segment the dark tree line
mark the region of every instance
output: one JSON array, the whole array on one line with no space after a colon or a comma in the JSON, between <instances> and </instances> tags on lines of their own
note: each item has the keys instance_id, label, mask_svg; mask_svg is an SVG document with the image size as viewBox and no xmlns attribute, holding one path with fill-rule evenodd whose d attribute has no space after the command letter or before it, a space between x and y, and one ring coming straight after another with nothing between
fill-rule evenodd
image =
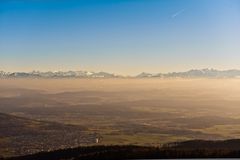
<instances>
[{"instance_id":1,"label":"dark tree line","mask_svg":"<svg viewBox=\"0 0 240 160\"><path fill-rule=\"evenodd\" d=\"M60 150L49 152L43 152L32 155L23 156L19 157L6 158L5 160L86 160L90 159L99 160L109 160L132 159L157 159L180 158L240 158L240 140L218 141L195 141L189 141L177 143L173 143L159 147L133 146L135 145L115 146L96 146L82 147L67 149Z\"/></svg>"}]
</instances>

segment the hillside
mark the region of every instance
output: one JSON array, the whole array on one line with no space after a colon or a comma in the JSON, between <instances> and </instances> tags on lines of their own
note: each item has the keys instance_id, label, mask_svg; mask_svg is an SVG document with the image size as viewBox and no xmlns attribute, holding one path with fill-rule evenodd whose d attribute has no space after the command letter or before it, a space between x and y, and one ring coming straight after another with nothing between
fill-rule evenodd
<instances>
[{"instance_id":1,"label":"hillside","mask_svg":"<svg viewBox=\"0 0 240 160\"><path fill-rule=\"evenodd\" d=\"M66 125L52 122L41 121L23 118L7 114L0 113L0 155L9 156L30 154L42 151L49 151L58 149L63 148L77 147L77 146L86 144L86 143L90 144L95 142L95 135L86 133L87 128L79 126L70 125Z\"/></svg>"},{"instance_id":2,"label":"hillside","mask_svg":"<svg viewBox=\"0 0 240 160\"><path fill-rule=\"evenodd\" d=\"M157 159L166 158L235 158L240 157L240 142L239 138L234 140L216 141L211 141L195 140L175 143L169 144L162 147L154 147L134 146L128 145L130 146L102 146L82 147L71 149L67 149L50 152L44 152L33 155L24 156L20 157L16 157L5 159L8 160L33 160L31 159L38 160L72 160L103 159L107 160L126 159L154 159L159 158Z\"/></svg>"}]
</instances>

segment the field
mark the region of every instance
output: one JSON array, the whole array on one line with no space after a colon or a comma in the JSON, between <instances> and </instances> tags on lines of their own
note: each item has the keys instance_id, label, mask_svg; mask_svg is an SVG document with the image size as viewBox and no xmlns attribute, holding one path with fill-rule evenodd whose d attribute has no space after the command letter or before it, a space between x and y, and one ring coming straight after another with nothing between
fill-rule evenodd
<instances>
[{"instance_id":1,"label":"field","mask_svg":"<svg viewBox=\"0 0 240 160\"><path fill-rule=\"evenodd\" d=\"M240 138L240 79L179 79L175 78L171 79L143 79L114 79L0 79L0 110L1 114L0 131L0 155L6 156L13 155L22 155L29 152L34 153L43 150L52 150L67 147L74 147L84 145L99 145L111 144L115 145L128 144L152 146L156 146L170 142L196 139L217 140L235 138ZM34 144L34 149L27 147L30 143ZM99 138L99 144L95 143L95 138Z\"/></svg>"}]
</instances>

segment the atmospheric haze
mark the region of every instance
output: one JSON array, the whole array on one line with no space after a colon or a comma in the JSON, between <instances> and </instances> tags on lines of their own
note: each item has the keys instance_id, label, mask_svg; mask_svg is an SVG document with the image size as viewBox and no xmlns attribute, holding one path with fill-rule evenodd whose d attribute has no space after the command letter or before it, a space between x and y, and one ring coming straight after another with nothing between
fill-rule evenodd
<instances>
[{"instance_id":1,"label":"atmospheric haze","mask_svg":"<svg viewBox=\"0 0 240 160\"><path fill-rule=\"evenodd\" d=\"M150 145L158 145L169 142L196 139L206 139L210 140L236 138L240 138L239 130L240 126L240 112L239 108L240 102L240 79L193 79L173 78L169 79L151 78L140 78L122 79L120 78L108 79L23 79L0 79L0 86L1 91L0 98L0 108L2 113L13 116L13 120L21 124L23 120L19 122L16 117L20 117L25 118L24 124L27 124L24 133L30 130L32 134L27 134L28 139L17 142L13 140L21 137L22 130L7 139L3 136L0 137L1 145L8 148L8 154L18 155L25 154L28 148L32 154L42 149L42 145L46 149L58 149L60 144L56 144L50 147L48 143L40 145L37 142L42 140L40 136L31 129L36 127L40 130L47 130L37 126L51 126L55 123L61 126L54 129L54 133L58 136L61 129L69 130L69 126L77 128L70 137L67 132L62 132L65 136L65 140L60 142L62 146L66 147L91 144L95 145L94 137L99 139L99 144L127 144ZM31 151L31 145L29 146L32 140L36 141L35 146L36 150ZM27 148L26 150L18 151L16 146L21 145ZM81 140L75 140L79 138L77 135L82 135ZM7 153L3 148L1 152ZM10 124L5 118L5 123ZM81 134L79 134L79 128L81 128ZM3 135L6 131L0 131ZM51 140L55 140L53 136Z\"/></svg>"}]
</instances>

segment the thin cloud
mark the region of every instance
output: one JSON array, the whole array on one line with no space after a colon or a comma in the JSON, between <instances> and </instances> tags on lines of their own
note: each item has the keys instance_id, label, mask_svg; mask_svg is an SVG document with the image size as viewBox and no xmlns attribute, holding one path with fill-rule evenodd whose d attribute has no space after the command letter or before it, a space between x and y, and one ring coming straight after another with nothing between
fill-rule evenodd
<instances>
[{"instance_id":1,"label":"thin cloud","mask_svg":"<svg viewBox=\"0 0 240 160\"><path fill-rule=\"evenodd\" d=\"M180 10L177 12L173 14L172 14L171 18L175 18L181 14L185 11L185 9L181 9L183 10Z\"/></svg>"}]
</instances>

